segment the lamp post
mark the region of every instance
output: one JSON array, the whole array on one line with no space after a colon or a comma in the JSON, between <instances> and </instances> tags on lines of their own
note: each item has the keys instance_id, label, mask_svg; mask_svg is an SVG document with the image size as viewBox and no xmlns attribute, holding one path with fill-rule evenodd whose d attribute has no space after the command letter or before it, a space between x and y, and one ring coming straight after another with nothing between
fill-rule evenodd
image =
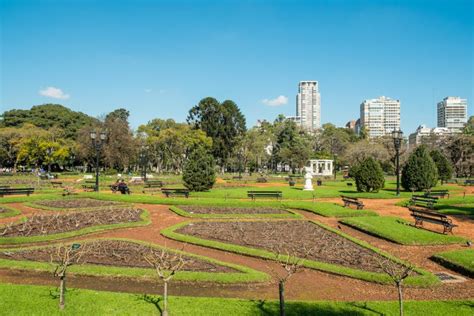
<instances>
[{"instance_id":1,"label":"lamp post","mask_svg":"<svg viewBox=\"0 0 474 316\"><path fill-rule=\"evenodd\" d=\"M140 158L142 166L142 177L144 182L146 182L146 176L148 161L148 152L149 146L143 146L141 147Z\"/></svg>"},{"instance_id":2,"label":"lamp post","mask_svg":"<svg viewBox=\"0 0 474 316\"><path fill-rule=\"evenodd\" d=\"M333 166L334 170L334 180L336 180L337 174L336 162L337 160L338 155L336 154L332 155L334 156Z\"/></svg>"},{"instance_id":3,"label":"lamp post","mask_svg":"<svg viewBox=\"0 0 474 316\"><path fill-rule=\"evenodd\" d=\"M392 137L394 142L394 146L396 151L396 170L397 184L397 188L396 195L399 196L400 194L400 171L399 160L401 143L403 139L403 133L400 129L396 129L392 131Z\"/></svg>"},{"instance_id":4,"label":"lamp post","mask_svg":"<svg viewBox=\"0 0 474 316\"><path fill-rule=\"evenodd\" d=\"M95 187L94 191L98 192L99 190L99 164L100 152L104 143L105 143L106 137L106 133L104 132L100 132L99 135L99 139L97 139L97 134L94 130L90 132L90 137L92 142L92 146L94 147L96 155L95 168L96 174Z\"/></svg>"}]
</instances>

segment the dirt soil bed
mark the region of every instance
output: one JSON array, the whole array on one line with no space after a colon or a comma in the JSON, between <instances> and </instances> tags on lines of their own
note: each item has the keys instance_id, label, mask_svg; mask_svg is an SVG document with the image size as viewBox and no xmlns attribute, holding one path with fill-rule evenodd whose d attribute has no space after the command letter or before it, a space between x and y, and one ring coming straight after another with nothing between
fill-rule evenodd
<instances>
[{"instance_id":1,"label":"dirt soil bed","mask_svg":"<svg viewBox=\"0 0 474 316\"><path fill-rule=\"evenodd\" d=\"M49 200L37 201L33 203L44 207L60 208L66 208L64 209L73 208L84 208L99 207L113 205L117 204L117 202L111 201L107 201L97 200L85 198L75 199L53 200Z\"/></svg>"},{"instance_id":2,"label":"dirt soil bed","mask_svg":"<svg viewBox=\"0 0 474 316\"><path fill-rule=\"evenodd\" d=\"M162 250L131 242L115 240L98 240L93 242L88 242L81 245L86 253L82 256L79 264L88 264L127 267L152 268L148 262L144 259L144 255L149 255L152 250L155 255L162 256ZM57 249L53 247L43 247L45 248L27 249L13 252L9 251L0 252L0 258L5 259L50 262L51 258L56 253ZM184 271L201 272L222 272L226 273L231 272L237 272L236 270L210 262L187 256L182 256L186 263L183 268ZM170 256L164 256L169 260L169 264L173 264L179 259L169 252Z\"/></svg>"},{"instance_id":3,"label":"dirt soil bed","mask_svg":"<svg viewBox=\"0 0 474 316\"><path fill-rule=\"evenodd\" d=\"M196 222L179 229L175 232L194 236L205 239L251 247L284 254L288 253L314 260L372 272L383 272L379 265L384 258L380 255L353 242L335 233L329 231L313 223L306 221L252 221L248 222Z\"/></svg>"},{"instance_id":4,"label":"dirt soil bed","mask_svg":"<svg viewBox=\"0 0 474 316\"><path fill-rule=\"evenodd\" d=\"M81 229L93 226L105 225L132 222L137 222L141 220L140 216L144 210L129 208L119 208L114 210L100 210L81 212L77 212L65 214L39 215L34 215L28 218L25 222L16 224L12 223L6 226L0 227L0 237L26 237L62 233Z\"/></svg>"},{"instance_id":5,"label":"dirt soil bed","mask_svg":"<svg viewBox=\"0 0 474 316\"><path fill-rule=\"evenodd\" d=\"M268 208L252 208L230 207L220 207L198 206L177 206L180 208L190 213L201 214L288 214L288 212L282 209Z\"/></svg>"},{"instance_id":6,"label":"dirt soil bed","mask_svg":"<svg viewBox=\"0 0 474 316\"><path fill-rule=\"evenodd\" d=\"M4 208L3 209L0 205L0 214L3 213L7 212L8 210Z\"/></svg>"}]
</instances>

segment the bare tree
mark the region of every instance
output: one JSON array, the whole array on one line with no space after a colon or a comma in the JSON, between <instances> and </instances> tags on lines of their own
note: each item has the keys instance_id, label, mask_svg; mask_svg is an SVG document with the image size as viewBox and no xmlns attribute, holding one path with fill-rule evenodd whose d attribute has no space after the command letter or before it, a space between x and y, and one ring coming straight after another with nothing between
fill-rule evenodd
<instances>
[{"instance_id":1,"label":"bare tree","mask_svg":"<svg viewBox=\"0 0 474 316\"><path fill-rule=\"evenodd\" d=\"M406 278L410 276L414 269L414 266L410 265L403 265L395 262L389 259L379 260L379 266L390 278L394 282L396 286L398 291L399 307L400 316L404 316L403 303L403 282Z\"/></svg>"},{"instance_id":2,"label":"bare tree","mask_svg":"<svg viewBox=\"0 0 474 316\"><path fill-rule=\"evenodd\" d=\"M155 248L150 246L148 253L144 254L144 259L154 268L159 279L164 282L163 307L162 316L167 316L168 314L167 306L168 292L168 284L177 272L183 269L184 266L190 262L184 258L181 252L175 252L167 251L164 249L159 250Z\"/></svg>"},{"instance_id":3,"label":"bare tree","mask_svg":"<svg viewBox=\"0 0 474 316\"><path fill-rule=\"evenodd\" d=\"M75 244L69 245L59 244L53 251L50 255L50 260L51 264L55 265L55 269L53 273L53 277L58 277L60 280L59 295L59 307L62 311L65 306L66 277L66 273L69 266L79 263L82 257L86 252L86 247L79 244Z\"/></svg>"},{"instance_id":4,"label":"bare tree","mask_svg":"<svg viewBox=\"0 0 474 316\"><path fill-rule=\"evenodd\" d=\"M279 246L275 246L273 251L275 254L274 260L278 262L285 272L281 273L281 271L276 270L269 266L271 272L278 281L279 289L279 300L280 316L285 316L285 300L284 296L285 286L286 282L295 274L300 271L303 267L304 260L313 252L313 248L295 249L283 249Z\"/></svg>"}]
</instances>

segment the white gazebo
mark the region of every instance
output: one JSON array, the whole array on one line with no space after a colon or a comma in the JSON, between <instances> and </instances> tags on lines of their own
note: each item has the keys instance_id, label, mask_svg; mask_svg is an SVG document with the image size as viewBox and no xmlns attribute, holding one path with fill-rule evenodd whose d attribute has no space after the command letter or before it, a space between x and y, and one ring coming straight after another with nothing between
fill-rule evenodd
<instances>
[{"instance_id":1,"label":"white gazebo","mask_svg":"<svg viewBox=\"0 0 474 316\"><path fill-rule=\"evenodd\" d=\"M310 160L310 164L311 172L313 176L329 176L333 175L333 160L323 159L313 159L315 160Z\"/></svg>"}]
</instances>

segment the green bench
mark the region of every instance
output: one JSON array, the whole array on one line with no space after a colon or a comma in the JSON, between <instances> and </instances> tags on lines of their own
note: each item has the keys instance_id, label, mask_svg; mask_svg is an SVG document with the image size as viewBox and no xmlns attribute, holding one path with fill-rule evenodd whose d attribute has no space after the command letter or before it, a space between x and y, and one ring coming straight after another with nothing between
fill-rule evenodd
<instances>
[{"instance_id":1,"label":"green bench","mask_svg":"<svg viewBox=\"0 0 474 316\"><path fill-rule=\"evenodd\" d=\"M409 209L412 210L420 209L420 207L424 209L434 209L434 206L437 202L438 198L436 197L416 196L412 196L409 203Z\"/></svg>"},{"instance_id":2,"label":"green bench","mask_svg":"<svg viewBox=\"0 0 474 316\"><path fill-rule=\"evenodd\" d=\"M452 229L458 225L452 224L452 220L445 215L430 211L417 209L411 209L411 215L415 220L415 227L419 227L419 226L423 227L423 222L429 222L435 224L440 225L444 227L443 234L452 233Z\"/></svg>"},{"instance_id":3,"label":"green bench","mask_svg":"<svg viewBox=\"0 0 474 316\"><path fill-rule=\"evenodd\" d=\"M82 186L82 187L84 190L85 191L95 191L96 187L96 183L95 180L86 180Z\"/></svg>"},{"instance_id":4,"label":"green bench","mask_svg":"<svg viewBox=\"0 0 474 316\"><path fill-rule=\"evenodd\" d=\"M25 194L28 196L33 193L34 193L34 188L0 188L0 197L2 197L5 195L12 195Z\"/></svg>"},{"instance_id":5,"label":"green bench","mask_svg":"<svg viewBox=\"0 0 474 316\"><path fill-rule=\"evenodd\" d=\"M466 180L464 181L464 185L466 186L470 185L468 186L474 185L474 179L470 179L472 180Z\"/></svg>"},{"instance_id":6,"label":"green bench","mask_svg":"<svg viewBox=\"0 0 474 316\"><path fill-rule=\"evenodd\" d=\"M446 195L449 199L449 191L447 190L431 190L426 192L425 191L424 197L439 197L444 198Z\"/></svg>"},{"instance_id":7,"label":"green bench","mask_svg":"<svg viewBox=\"0 0 474 316\"><path fill-rule=\"evenodd\" d=\"M172 188L162 188L161 191L166 197L168 197L176 195L185 196L187 199L189 196L190 191L188 189L184 189L176 188L178 189Z\"/></svg>"},{"instance_id":8,"label":"green bench","mask_svg":"<svg viewBox=\"0 0 474 316\"><path fill-rule=\"evenodd\" d=\"M144 185L143 193L156 191L162 188L164 184L162 181L158 180L147 180Z\"/></svg>"},{"instance_id":9,"label":"green bench","mask_svg":"<svg viewBox=\"0 0 474 316\"><path fill-rule=\"evenodd\" d=\"M279 200L281 200L283 195L282 196L282 191L247 191L247 196L254 200L259 197L271 197L276 198Z\"/></svg>"}]
</instances>

